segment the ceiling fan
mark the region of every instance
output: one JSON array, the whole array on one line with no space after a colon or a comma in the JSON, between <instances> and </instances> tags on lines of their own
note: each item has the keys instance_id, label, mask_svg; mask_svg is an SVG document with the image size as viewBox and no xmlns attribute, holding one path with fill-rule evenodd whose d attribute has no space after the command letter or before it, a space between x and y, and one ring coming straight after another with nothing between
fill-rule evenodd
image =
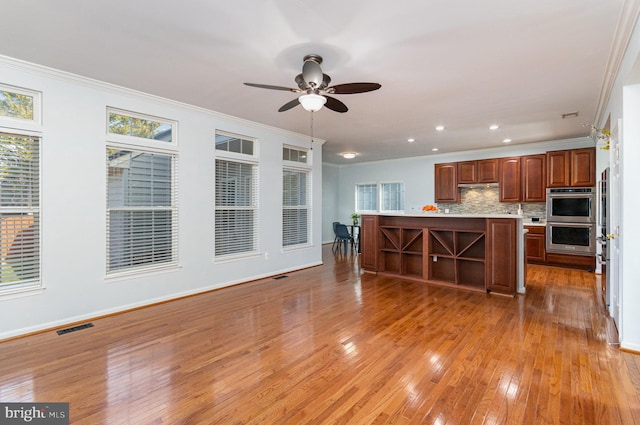
<instances>
[{"instance_id":1,"label":"ceiling fan","mask_svg":"<svg viewBox=\"0 0 640 425\"><path fill-rule=\"evenodd\" d=\"M342 113L347 112L348 108L343 102L329 95L332 94L351 94L362 93L376 90L380 88L381 84L364 82L340 84L329 86L331 79L328 75L323 73L320 65L323 60L321 56L314 54L304 56L302 72L294 78L298 88L292 88L280 86L250 83L243 83L248 86L275 90L290 91L294 93L301 93L302 95L280 107L278 111L283 112L288 110L300 104L308 111L313 112L320 110L324 105L331 110Z\"/></svg>"}]
</instances>

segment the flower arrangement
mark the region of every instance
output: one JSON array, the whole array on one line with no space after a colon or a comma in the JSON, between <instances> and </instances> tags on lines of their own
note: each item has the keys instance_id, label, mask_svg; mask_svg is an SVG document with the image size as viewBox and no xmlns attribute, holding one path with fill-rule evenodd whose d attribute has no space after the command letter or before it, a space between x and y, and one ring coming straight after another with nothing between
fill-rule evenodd
<instances>
[{"instance_id":1,"label":"flower arrangement","mask_svg":"<svg viewBox=\"0 0 640 425\"><path fill-rule=\"evenodd\" d=\"M599 145L601 150L610 150L610 138L611 134L609 129L604 128L600 129L592 125L592 138L596 139L596 144Z\"/></svg>"},{"instance_id":2,"label":"flower arrangement","mask_svg":"<svg viewBox=\"0 0 640 425\"><path fill-rule=\"evenodd\" d=\"M422 207L422 211L425 212L437 212L438 210L437 206L435 205L427 204Z\"/></svg>"}]
</instances>

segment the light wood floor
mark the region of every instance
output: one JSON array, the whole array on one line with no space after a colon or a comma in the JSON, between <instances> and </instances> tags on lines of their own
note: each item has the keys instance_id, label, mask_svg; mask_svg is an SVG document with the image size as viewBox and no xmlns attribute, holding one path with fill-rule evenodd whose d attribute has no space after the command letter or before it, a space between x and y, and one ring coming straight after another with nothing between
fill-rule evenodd
<instances>
[{"instance_id":1,"label":"light wood floor","mask_svg":"<svg viewBox=\"0 0 640 425\"><path fill-rule=\"evenodd\" d=\"M527 295L511 298L464 291L360 273L352 255L335 258L325 246L325 265L289 274L284 280L267 279L93 321L94 327L60 336L53 331L0 343L0 401L69 401L72 424L544 424L640 424L640 356L620 351L606 343L606 322L593 273L541 266L529 266Z\"/></svg>"}]
</instances>

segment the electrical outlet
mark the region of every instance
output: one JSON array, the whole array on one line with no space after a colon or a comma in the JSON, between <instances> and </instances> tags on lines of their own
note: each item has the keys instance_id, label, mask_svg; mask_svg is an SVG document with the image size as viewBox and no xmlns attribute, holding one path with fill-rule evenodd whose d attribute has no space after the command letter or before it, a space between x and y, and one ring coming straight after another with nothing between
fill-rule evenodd
<instances>
[{"instance_id":1,"label":"electrical outlet","mask_svg":"<svg viewBox=\"0 0 640 425\"><path fill-rule=\"evenodd\" d=\"M265 252L264 255L265 260L269 260L270 256L269 252Z\"/></svg>"},{"instance_id":2,"label":"electrical outlet","mask_svg":"<svg viewBox=\"0 0 640 425\"><path fill-rule=\"evenodd\" d=\"M433 262L437 262L438 261L438 257L436 256L431 257L433 258Z\"/></svg>"}]
</instances>

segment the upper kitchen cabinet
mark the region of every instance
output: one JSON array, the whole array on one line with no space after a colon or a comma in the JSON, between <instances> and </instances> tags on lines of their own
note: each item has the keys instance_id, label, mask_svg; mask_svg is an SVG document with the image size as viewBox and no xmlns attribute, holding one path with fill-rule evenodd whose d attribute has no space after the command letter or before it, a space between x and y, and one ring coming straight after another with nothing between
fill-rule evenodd
<instances>
[{"instance_id":1,"label":"upper kitchen cabinet","mask_svg":"<svg viewBox=\"0 0 640 425\"><path fill-rule=\"evenodd\" d=\"M496 183L499 181L498 176L498 159L494 158L495 159L486 159L477 161L477 183Z\"/></svg>"},{"instance_id":2,"label":"upper kitchen cabinet","mask_svg":"<svg viewBox=\"0 0 640 425\"><path fill-rule=\"evenodd\" d=\"M458 163L447 163L435 164L434 171L435 169L435 203L456 203L460 202L457 175Z\"/></svg>"},{"instance_id":3,"label":"upper kitchen cabinet","mask_svg":"<svg viewBox=\"0 0 640 425\"><path fill-rule=\"evenodd\" d=\"M581 149L554 151L547 152L547 187L590 187L595 186L595 148L584 148Z\"/></svg>"},{"instance_id":4,"label":"upper kitchen cabinet","mask_svg":"<svg viewBox=\"0 0 640 425\"><path fill-rule=\"evenodd\" d=\"M457 162L457 180L459 184L490 183L494 183L498 182L498 159L486 159L482 160Z\"/></svg>"},{"instance_id":5,"label":"upper kitchen cabinet","mask_svg":"<svg viewBox=\"0 0 640 425\"><path fill-rule=\"evenodd\" d=\"M522 201L521 186L521 157L508 157L499 159L499 202L518 202Z\"/></svg>"},{"instance_id":6,"label":"upper kitchen cabinet","mask_svg":"<svg viewBox=\"0 0 640 425\"><path fill-rule=\"evenodd\" d=\"M537 155L530 155L521 157L522 176L522 202L545 202L546 198L546 160L547 156L544 154L539 154Z\"/></svg>"}]
</instances>

